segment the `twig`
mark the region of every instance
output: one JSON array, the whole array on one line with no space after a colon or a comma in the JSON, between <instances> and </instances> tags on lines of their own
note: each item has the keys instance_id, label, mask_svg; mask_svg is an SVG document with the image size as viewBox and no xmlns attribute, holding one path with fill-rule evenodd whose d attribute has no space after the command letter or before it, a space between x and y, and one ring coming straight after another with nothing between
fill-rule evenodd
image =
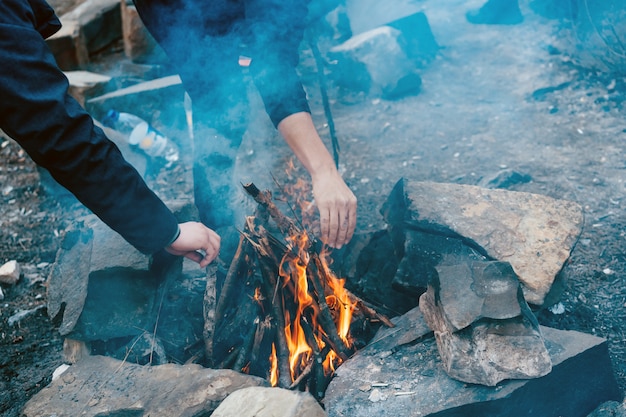
<instances>
[{"instance_id":1,"label":"twig","mask_svg":"<svg viewBox=\"0 0 626 417\"><path fill-rule=\"evenodd\" d=\"M246 336L245 337L244 342L239 350L239 353L233 367L234 370L241 371L249 360L249 356L254 345L255 339L255 335L259 328L260 319L257 317L254 322L256 325L250 327Z\"/></svg>"},{"instance_id":2,"label":"twig","mask_svg":"<svg viewBox=\"0 0 626 417\"><path fill-rule=\"evenodd\" d=\"M270 300L271 306L271 314L273 321L277 323L276 342L276 354L278 363L279 379L279 386L284 388L291 384L291 372L289 362L289 350L284 330L285 328L284 313L282 305L282 297L277 297L279 298ZM266 259L260 257L259 261L263 278L264 293L272 295L274 288L277 288L277 283L273 269L267 264Z\"/></svg>"},{"instance_id":3,"label":"twig","mask_svg":"<svg viewBox=\"0 0 626 417\"><path fill-rule=\"evenodd\" d=\"M318 303L320 311L320 314L318 318L321 326L329 338L332 348L344 362L349 357L348 350L343 341L340 337L329 308L325 299L325 291L320 281L321 272L314 261L309 263L307 270L307 275L315 290L318 296Z\"/></svg>"}]
</instances>

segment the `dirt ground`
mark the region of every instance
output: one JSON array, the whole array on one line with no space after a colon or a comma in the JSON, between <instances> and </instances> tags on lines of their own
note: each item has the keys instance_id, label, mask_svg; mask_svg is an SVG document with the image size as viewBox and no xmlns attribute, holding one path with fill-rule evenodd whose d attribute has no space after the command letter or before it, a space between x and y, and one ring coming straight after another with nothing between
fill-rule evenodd
<instances>
[{"instance_id":1,"label":"dirt ground","mask_svg":"<svg viewBox=\"0 0 626 417\"><path fill-rule=\"evenodd\" d=\"M334 120L341 148L340 169L359 200L358 232L379 230L384 226L378 209L399 178L468 184L479 184L506 169L530 176L531 181L512 185L507 188L578 202L585 210L584 230L566 266L567 286L554 308L536 312L541 324L593 334L607 339L616 377L622 391L626 392L626 123L626 78L613 70L595 69L580 60L572 45L576 38L570 23L538 16L523 2L524 23L513 26L471 25L464 20L464 11L482 4L478 1L447 0L445 8L436 0L420 2L441 48L437 58L420 72L423 81L421 93L393 101L341 92L332 85L329 89ZM0 135L0 263L15 259L22 265L23 277L15 287L2 286L6 298L0 301L0 415L16 417L26 401L51 381L52 371L62 363L62 340L45 312L46 292L45 280L67 224L85 209L75 205L68 207L45 192L33 161L12 141ZM280 165L286 152L283 143L273 140L244 142L240 166L247 167L242 177L267 176L266 157ZM315 73L308 51L304 50L301 70L316 121L325 140L329 138ZM179 170L164 171L152 186L165 198L176 192L166 185ZM32 310L32 314L10 326L9 321L17 312ZM72 1L59 1L55 6L60 13L72 7Z\"/></svg>"}]
</instances>

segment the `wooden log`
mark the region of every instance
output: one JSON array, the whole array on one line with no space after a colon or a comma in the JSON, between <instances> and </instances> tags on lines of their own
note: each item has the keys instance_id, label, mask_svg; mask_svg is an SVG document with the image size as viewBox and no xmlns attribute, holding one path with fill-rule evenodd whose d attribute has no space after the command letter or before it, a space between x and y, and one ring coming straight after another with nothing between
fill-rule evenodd
<instances>
[{"instance_id":1,"label":"wooden log","mask_svg":"<svg viewBox=\"0 0 626 417\"><path fill-rule=\"evenodd\" d=\"M320 311L318 318L320 325L328 337L332 348L344 362L349 356L349 350L340 337L336 326L333 320L331 312L325 300L325 290L321 282L319 269L315 263L309 263L309 268L307 268L307 275L317 294L317 300Z\"/></svg>"},{"instance_id":2,"label":"wooden log","mask_svg":"<svg viewBox=\"0 0 626 417\"><path fill-rule=\"evenodd\" d=\"M395 325L389 318L382 314L377 312L375 309L367 305L365 301L348 290L344 288L346 292L352 303L356 303L356 308L360 310L365 316L373 320L378 320L388 327L391 328L395 327Z\"/></svg>"},{"instance_id":3,"label":"wooden log","mask_svg":"<svg viewBox=\"0 0 626 417\"><path fill-rule=\"evenodd\" d=\"M302 384L306 382L306 379L310 377L312 373L314 361L313 359L314 357L313 355L309 360L306 366L302 371L300 374L288 388L292 390L299 387Z\"/></svg>"},{"instance_id":4,"label":"wooden log","mask_svg":"<svg viewBox=\"0 0 626 417\"><path fill-rule=\"evenodd\" d=\"M271 367L269 357L261 354L261 349L268 346L263 345L268 343L270 347L274 343L276 336L276 327L270 316L268 315L260 322L255 333L254 342L251 353L250 358L251 363L255 364L260 363L267 363L267 372L266 379L269 380L270 378L269 372Z\"/></svg>"},{"instance_id":5,"label":"wooden log","mask_svg":"<svg viewBox=\"0 0 626 417\"><path fill-rule=\"evenodd\" d=\"M285 327L284 313L282 303L282 297L270 297L271 310L270 314L277 327L276 338L276 354L278 363L279 379L278 383L280 387L285 388L290 386L292 378L289 362L289 350L284 329ZM259 257L259 261L264 279L263 289L267 296L274 293L274 289L277 288L277 283L276 278L277 272L267 262L266 258Z\"/></svg>"},{"instance_id":6,"label":"wooden log","mask_svg":"<svg viewBox=\"0 0 626 417\"><path fill-rule=\"evenodd\" d=\"M272 194L268 191L261 191L252 183L244 185L245 191L254 198L257 203L262 206L265 207L283 235L288 236L295 236L301 234L302 232L298 226L289 218L283 214L272 200Z\"/></svg>"},{"instance_id":7,"label":"wooden log","mask_svg":"<svg viewBox=\"0 0 626 417\"><path fill-rule=\"evenodd\" d=\"M255 336L259 328L260 321L258 317L255 321L255 326L250 326L250 327L242 345L241 345L237 359L234 364L232 368L233 369L238 371L242 371L250 361L250 358L252 354L252 349L254 345Z\"/></svg>"},{"instance_id":8,"label":"wooden log","mask_svg":"<svg viewBox=\"0 0 626 417\"><path fill-rule=\"evenodd\" d=\"M233 369L233 368L238 356L239 356L239 352L240 348L236 347L233 347L232 351L229 352L221 362L217 364L216 368L219 369Z\"/></svg>"},{"instance_id":9,"label":"wooden log","mask_svg":"<svg viewBox=\"0 0 626 417\"><path fill-rule=\"evenodd\" d=\"M233 292L236 288L236 284L237 280L245 279L245 277L249 276L254 269L252 248L249 242L242 233L239 244L228 271L217 303L216 309L215 320L218 321L222 319L227 305Z\"/></svg>"}]
</instances>

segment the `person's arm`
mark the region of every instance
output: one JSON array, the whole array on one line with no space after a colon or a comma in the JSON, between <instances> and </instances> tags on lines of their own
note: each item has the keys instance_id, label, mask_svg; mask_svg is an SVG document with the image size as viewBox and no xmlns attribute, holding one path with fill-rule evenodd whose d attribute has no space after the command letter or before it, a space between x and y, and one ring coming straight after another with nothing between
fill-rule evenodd
<instances>
[{"instance_id":1,"label":"person's arm","mask_svg":"<svg viewBox=\"0 0 626 417\"><path fill-rule=\"evenodd\" d=\"M93 122L89 114L67 93L68 81L57 65L42 36L35 28L42 24L25 1L5 0L0 6L0 80L0 128L21 145L36 163L48 169L54 178L76 196L82 203L131 244L144 253L154 253L163 248L187 253L197 249L205 251L202 261L212 260L219 249L219 240L208 231L197 226L179 226L175 217L160 199L150 190L136 170L124 160L119 150ZM190 255L197 261L197 255Z\"/></svg>"},{"instance_id":2,"label":"person's arm","mask_svg":"<svg viewBox=\"0 0 626 417\"><path fill-rule=\"evenodd\" d=\"M308 1L287 2L276 0L248 0L247 11L252 27L254 51L250 68L256 85L263 99L268 115L296 156L307 170L311 177L315 201L319 211L322 240L332 247L339 248L349 242L355 231L357 199L338 173L331 156L322 141L312 121L306 95L296 70L299 60L299 49L305 27Z\"/></svg>"},{"instance_id":3,"label":"person's arm","mask_svg":"<svg viewBox=\"0 0 626 417\"><path fill-rule=\"evenodd\" d=\"M315 202L319 211L322 240L332 247L340 248L351 240L356 226L356 219L357 199L345 183L335 166L334 161L318 134L309 113L305 112L299 112L291 115L282 120L278 126L279 131L295 154L308 171L311 177Z\"/></svg>"}]
</instances>

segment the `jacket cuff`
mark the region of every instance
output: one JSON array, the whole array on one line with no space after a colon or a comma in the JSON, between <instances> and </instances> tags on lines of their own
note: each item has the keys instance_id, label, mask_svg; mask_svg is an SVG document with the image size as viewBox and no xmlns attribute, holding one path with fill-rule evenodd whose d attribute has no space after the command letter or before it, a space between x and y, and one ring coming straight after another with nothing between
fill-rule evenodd
<instances>
[{"instance_id":1,"label":"jacket cuff","mask_svg":"<svg viewBox=\"0 0 626 417\"><path fill-rule=\"evenodd\" d=\"M175 234L174 235L174 236L165 247L169 247L170 246L177 240L181 233L180 225L177 225L177 229Z\"/></svg>"}]
</instances>

